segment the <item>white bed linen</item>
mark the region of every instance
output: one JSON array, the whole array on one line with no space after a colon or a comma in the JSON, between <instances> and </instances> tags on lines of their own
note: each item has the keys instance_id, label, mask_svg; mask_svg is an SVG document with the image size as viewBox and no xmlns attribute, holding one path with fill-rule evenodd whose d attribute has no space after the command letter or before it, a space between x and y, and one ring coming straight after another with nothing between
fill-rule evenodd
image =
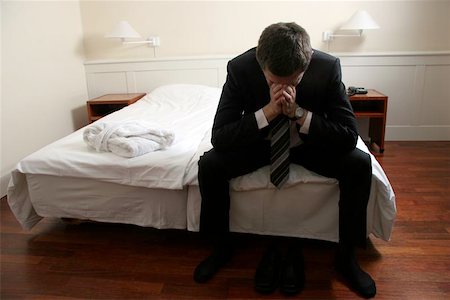
<instances>
[{"instance_id":1,"label":"white bed linen","mask_svg":"<svg viewBox=\"0 0 450 300\"><path fill-rule=\"evenodd\" d=\"M90 220L102 222L132 224L160 229L186 229L187 225L186 219L187 215L186 208L187 188L180 190L158 189L151 189L143 187L130 186L82 178L61 177L49 175L26 174L27 188L36 214L35 218L30 218L24 227L30 228L44 217L61 218L73 218L83 220Z\"/></svg>"},{"instance_id":2,"label":"white bed linen","mask_svg":"<svg viewBox=\"0 0 450 300\"><path fill-rule=\"evenodd\" d=\"M16 170L22 173L88 178L127 185L153 188L182 189L185 184L185 171L206 132L211 128L220 95L221 89L197 85L167 85L156 89L137 102L101 119L96 122L141 121L148 121L170 130L175 133L175 139L172 145L166 149L149 153L133 158L124 158L109 152L99 153L87 146L83 140L83 128L35 152L18 163Z\"/></svg>"},{"instance_id":3,"label":"white bed linen","mask_svg":"<svg viewBox=\"0 0 450 300\"><path fill-rule=\"evenodd\" d=\"M220 94L220 89L194 85L171 85L159 88L134 104L105 117L104 121L114 121L149 120L174 131L175 140L172 146L164 151L157 151L134 158L123 158L111 153L99 153L89 149L82 139L82 129L43 148L21 161L13 171L8 191L8 201L16 217L24 228L31 228L43 216L66 216L79 213L80 217L114 222L114 218L104 218L100 216L90 215L88 208L83 212L77 203L64 202L64 198L52 197L55 202L60 198L62 202L56 205L44 199L44 189L39 189L40 200L33 199L33 195L36 191L36 182L32 183L27 180L33 174L45 175L67 179L76 178L85 181L93 180L92 191L86 186L86 192L96 193L94 184L102 182L116 184L121 187L142 187L156 189L182 190L189 186L189 194L193 198L184 199L188 230L198 230L199 201L197 174L199 156L211 148L210 131ZM269 182L268 167L232 180L232 203L236 203L243 208L232 214L232 230L239 231L271 234L301 236L331 240L335 240L335 235L324 235L319 232L338 230L334 221L322 224L324 220L337 216L337 180L318 175L299 166L292 165L290 178L283 191L278 193ZM369 231L388 241L395 216L395 196L387 178L376 159L372 157L373 175L371 197L368 209L369 219L374 220ZM287 201L295 202L301 201L295 196L298 188L322 199L331 198L326 204L299 202L298 210L309 210L302 223L283 224L290 219L300 218L294 210L283 213ZM142 224L128 214L126 218L118 218L115 222ZM51 210L52 204L57 209L67 206L66 215ZM368 153L367 148L360 138L357 146ZM320 207L323 211L315 219L314 215ZM95 201L103 202L102 197L94 197ZM111 214L114 215L114 207L121 208L113 205ZM265 213L273 210L273 215ZM272 203L270 199L279 199ZM66 197L73 199L70 194ZM300 225L303 229L297 230Z\"/></svg>"}]
</instances>

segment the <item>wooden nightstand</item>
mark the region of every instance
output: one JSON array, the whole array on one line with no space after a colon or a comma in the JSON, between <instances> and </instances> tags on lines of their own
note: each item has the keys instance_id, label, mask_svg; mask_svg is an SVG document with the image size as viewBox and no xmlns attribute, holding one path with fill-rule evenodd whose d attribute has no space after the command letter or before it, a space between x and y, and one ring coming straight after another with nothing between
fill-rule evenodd
<instances>
[{"instance_id":1,"label":"wooden nightstand","mask_svg":"<svg viewBox=\"0 0 450 300\"><path fill-rule=\"evenodd\" d=\"M118 110L131 104L144 97L147 93L127 93L125 94L107 94L87 101L87 105L88 119L90 123L91 123L101 118L106 115Z\"/></svg>"},{"instance_id":2,"label":"wooden nightstand","mask_svg":"<svg viewBox=\"0 0 450 300\"><path fill-rule=\"evenodd\" d=\"M386 121L387 105L388 97L385 95L373 89L369 89L367 94L356 94L348 97L352 106L356 117L359 118L365 117L369 118L369 131L370 143L369 147L373 154L382 154L384 151L384 145Z\"/></svg>"}]
</instances>

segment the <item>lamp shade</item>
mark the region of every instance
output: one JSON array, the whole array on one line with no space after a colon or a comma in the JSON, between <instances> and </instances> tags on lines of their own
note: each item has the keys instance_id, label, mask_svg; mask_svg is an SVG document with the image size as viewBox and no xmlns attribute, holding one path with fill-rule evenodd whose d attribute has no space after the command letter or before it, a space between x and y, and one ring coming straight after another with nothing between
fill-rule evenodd
<instances>
[{"instance_id":1,"label":"lamp shade","mask_svg":"<svg viewBox=\"0 0 450 300\"><path fill-rule=\"evenodd\" d=\"M380 28L379 26L367 12L363 10L360 10L353 14L353 15L344 25L339 28L342 30L355 30L372 29L376 29Z\"/></svg>"},{"instance_id":2,"label":"lamp shade","mask_svg":"<svg viewBox=\"0 0 450 300\"><path fill-rule=\"evenodd\" d=\"M127 21L119 21L113 29L109 34L105 35L106 38L123 38L121 39L130 38L141 38L141 35L137 32L134 29Z\"/></svg>"}]
</instances>

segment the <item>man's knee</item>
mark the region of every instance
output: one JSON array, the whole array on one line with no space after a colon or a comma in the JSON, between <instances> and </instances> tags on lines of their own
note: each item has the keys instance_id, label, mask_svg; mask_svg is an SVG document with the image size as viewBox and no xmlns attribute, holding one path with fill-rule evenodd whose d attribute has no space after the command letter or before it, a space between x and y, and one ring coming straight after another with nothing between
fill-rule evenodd
<instances>
[{"instance_id":1,"label":"man's knee","mask_svg":"<svg viewBox=\"0 0 450 300\"><path fill-rule=\"evenodd\" d=\"M200 158L198 162L199 171L199 175L206 176L210 176L219 174L223 173L222 163L220 159L214 149L204 153Z\"/></svg>"},{"instance_id":2,"label":"man's knee","mask_svg":"<svg viewBox=\"0 0 450 300\"><path fill-rule=\"evenodd\" d=\"M369 154L359 149L355 149L343 156L341 167L345 174L353 174L356 176L371 176L372 170L371 158Z\"/></svg>"},{"instance_id":3,"label":"man's knee","mask_svg":"<svg viewBox=\"0 0 450 300\"><path fill-rule=\"evenodd\" d=\"M203 173L208 172L208 169L210 169L212 164L213 163L211 163L213 159L212 158L211 151L206 152L200 156L198 163L199 173Z\"/></svg>"}]
</instances>

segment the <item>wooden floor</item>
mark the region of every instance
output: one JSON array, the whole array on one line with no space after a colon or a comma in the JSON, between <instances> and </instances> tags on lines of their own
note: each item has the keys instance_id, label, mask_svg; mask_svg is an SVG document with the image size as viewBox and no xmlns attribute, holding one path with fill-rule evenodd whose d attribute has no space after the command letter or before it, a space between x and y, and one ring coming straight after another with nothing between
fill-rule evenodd
<instances>
[{"instance_id":1,"label":"wooden floor","mask_svg":"<svg viewBox=\"0 0 450 300\"><path fill-rule=\"evenodd\" d=\"M123 225L93 223L78 225L69 225L59 220L44 220L30 231L22 230L10 211L5 199L1 199L1 299L27 298L32 299L154 299L241 299L245 298L278 299L284 297L278 291L268 296L259 295L253 291L253 274L266 242L266 238L247 235L236 236L240 247L232 261L210 283L198 285L192 281L192 272L196 265L209 251L208 245L201 241L198 234L185 231L169 231ZM391 241L387 242L371 237L371 243L368 249L360 252L360 260L363 266L376 280L378 290L377 299L450 299L450 142L387 142L384 156L378 158L386 172L396 193L398 214ZM295 298L310 299L352 299L357 297L335 275L333 268L333 244L324 242L306 241L305 252L307 280L305 290Z\"/></svg>"}]
</instances>

